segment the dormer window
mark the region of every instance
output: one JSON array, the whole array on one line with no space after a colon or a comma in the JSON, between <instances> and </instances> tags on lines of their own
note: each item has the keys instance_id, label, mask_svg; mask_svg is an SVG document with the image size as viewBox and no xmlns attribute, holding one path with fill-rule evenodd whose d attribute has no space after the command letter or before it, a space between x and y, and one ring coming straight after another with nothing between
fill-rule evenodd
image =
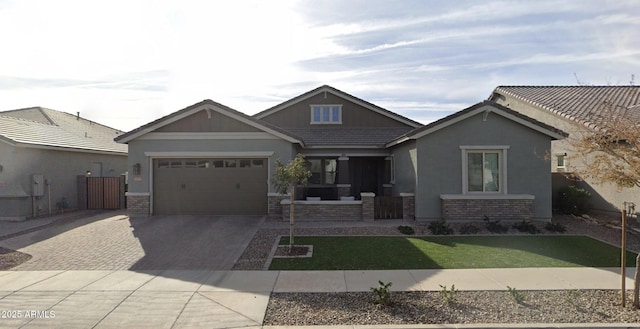
<instances>
[{"instance_id":1,"label":"dormer window","mask_svg":"<svg viewBox=\"0 0 640 329\"><path fill-rule=\"evenodd\" d=\"M311 105L311 124L342 124L342 105L336 104L330 105Z\"/></svg>"}]
</instances>

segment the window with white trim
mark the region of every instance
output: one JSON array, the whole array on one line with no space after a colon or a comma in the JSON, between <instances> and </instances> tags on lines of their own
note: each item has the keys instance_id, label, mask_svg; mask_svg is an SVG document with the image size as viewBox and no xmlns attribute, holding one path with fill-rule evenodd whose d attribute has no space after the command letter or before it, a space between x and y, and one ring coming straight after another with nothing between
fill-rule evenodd
<instances>
[{"instance_id":1,"label":"window with white trim","mask_svg":"<svg viewBox=\"0 0 640 329\"><path fill-rule=\"evenodd\" d=\"M556 168L559 169L565 169L566 167L566 153L556 154Z\"/></svg>"},{"instance_id":2,"label":"window with white trim","mask_svg":"<svg viewBox=\"0 0 640 329\"><path fill-rule=\"evenodd\" d=\"M342 124L342 105L336 104L330 105L311 105L311 124Z\"/></svg>"},{"instance_id":3,"label":"window with white trim","mask_svg":"<svg viewBox=\"0 0 640 329\"><path fill-rule=\"evenodd\" d=\"M462 151L463 173L463 193L499 193L506 194L506 152L508 146L481 147L475 146L461 146Z\"/></svg>"}]
</instances>

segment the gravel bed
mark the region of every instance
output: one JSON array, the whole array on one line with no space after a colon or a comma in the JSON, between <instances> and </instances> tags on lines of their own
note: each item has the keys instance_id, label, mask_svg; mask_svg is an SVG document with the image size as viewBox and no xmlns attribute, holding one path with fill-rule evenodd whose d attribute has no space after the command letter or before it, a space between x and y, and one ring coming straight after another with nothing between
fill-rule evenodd
<instances>
[{"instance_id":1,"label":"gravel bed","mask_svg":"<svg viewBox=\"0 0 640 329\"><path fill-rule=\"evenodd\" d=\"M4 271L10 269L23 263L27 261L33 257L31 255L20 252L10 249L0 247L0 270Z\"/></svg>"},{"instance_id":2,"label":"gravel bed","mask_svg":"<svg viewBox=\"0 0 640 329\"><path fill-rule=\"evenodd\" d=\"M627 293L627 309L620 308L620 292L616 290L577 290L573 291L557 290L542 291L522 291L526 296L523 304L518 304L508 291L459 291L456 295L456 302L449 305L445 304L440 292L392 292L392 305L386 306L375 304L373 292L326 293L272 293L265 316L264 325L356 325L416 324L533 323L640 323L640 311L632 308L631 291ZM582 217L570 215L557 215L552 221L566 226L566 235L586 235L616 246L620 245L621 235L619 218L614 216ZM273 247L279 235L288 235L288 228L266 228L258 231L243 254L235 265L233 270L262 270L268 262ZM356 227L296 228L296 236L341 235L402 235L395 226L360 226ZM431 236L427 223L405 221L398 224L413 226L417 236ZM630 230L626 248L636 252L640 250L640 236ZM510 229L504 234L523 234L512 227L513 222L505 221L501 223ZM481 221L472 224L479 229L478 235L490 235ZM542 234L560 234L546 231L543 223L535 223ZM464 224L449 224L457 235ZM633 221L630 226L638 228L637 222Z\"/></svg>"},{"instance_id":3,"label":"gravel bed","mask_svg":"<svg viewBox=\"0 0 640 329\"><path fill-rule=\"evenodd\" d=\"M490 291L458 292L454 303L447 305L438 292L392 292L392 304L388 306L375 304L373 294L365 292L349 293L272 293L264 321L264 325L379 325L402 324L452 324L495 323L640 323L640 312L629 307L622 309L619 305L619 291L582 290L580 291L522 291L526 296L521 305L516 302L507 291ZM629 297L628 305L632 305Z\"/></svg>"}]
</instances>

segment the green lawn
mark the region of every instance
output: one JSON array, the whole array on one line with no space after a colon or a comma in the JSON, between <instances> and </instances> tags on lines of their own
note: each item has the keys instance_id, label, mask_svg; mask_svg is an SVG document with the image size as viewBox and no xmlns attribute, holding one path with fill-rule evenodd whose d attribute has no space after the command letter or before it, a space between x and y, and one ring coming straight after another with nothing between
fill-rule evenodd
<instances>
[{"instance_id":1,"label":"green lawn","mask_svg":"<svg viewBox=\"0 0 640 329\"><path fill-rule=\"evenodd\" d=\"M610 245L587 237L569 236L480 236L446 237L418 237L296 237L296 245L314 245L313 258L284 259L274 258L270 266L270 270L362 270L385 269L439 269L492 268L549 267L613 267L620 266L620 249ZM628 252L627 259L627 266L635 266L635 254ZM280 244L288 244L288 238L281 239Z\"/></svg>"}]
</instances>

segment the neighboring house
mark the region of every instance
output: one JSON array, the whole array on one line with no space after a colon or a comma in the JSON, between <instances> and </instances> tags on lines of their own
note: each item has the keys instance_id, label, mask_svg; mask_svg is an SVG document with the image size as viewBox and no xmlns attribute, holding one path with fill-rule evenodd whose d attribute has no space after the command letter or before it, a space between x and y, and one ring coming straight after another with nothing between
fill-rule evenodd
<instances>
[{"instance_id":1,"label":"neighboring house","mask_svg":"<svg viewBox=\"0 0 640 329\"><path fill-rule=\"evenodd\" d=\"M640 124L640 86L498 86L493 92L489 99L530 117L568 132L572 136L578 136L582 132L598 125L591 120L605 105L614 107L625 108L633 114L629 118L636 118ZM621 189L612 184L599 184L587 179L579 180L575 182L568 182L562 178L567 173L582 166L584 159L576 157L569 139L553 141L550 154L551 160L551 170L554 174L554 190L563 185L575 183L579 187L584 188L592 192L591 205L595 210L619 211L625 201L640 204L640 188L625 188Z\"/></svg>"},{"instance_id":2,"label":"neighboring house","mask_svg":"<svg viewBox=\"0 0 640 329\"><path fill-rule=\"evenodd\" d=\"M115 143L112 139L122 132L85 119L79 116L40 107L0 112L0 219L9 220L23 220L27 218L82 207L78 205L78 189L77 176L89 174L94 177L107 176L119 176L125 172L127 167L127 146Z\"/></svg>"},{"instance_id":3,"label":"neighboring house","mask_svg":"<svg viewBox=\"0 0 640 329\"><path fill-rule=\"evenodd\" d=\"M306 156L312 173L308 185L297 194L303 201L296 202L296 217L372 220L374 196L402 196L403 217L421 219L480 219L484 216L514 219L534 218L547 219L551 217L551 180L548 161L541 156L549 149L551 140L564 138L567 134L493 103L483 102L426 126L329 86L322 86L255 115L249 116L207 99L119 136L115 140L129 145L129 166L134 174L129 179L128 205L131 212L143 214L224 214L281 216L288 211L286 196L275 194L271 181L276 159L287 162L300 152Z\"/></svg>"}]
</instances>

